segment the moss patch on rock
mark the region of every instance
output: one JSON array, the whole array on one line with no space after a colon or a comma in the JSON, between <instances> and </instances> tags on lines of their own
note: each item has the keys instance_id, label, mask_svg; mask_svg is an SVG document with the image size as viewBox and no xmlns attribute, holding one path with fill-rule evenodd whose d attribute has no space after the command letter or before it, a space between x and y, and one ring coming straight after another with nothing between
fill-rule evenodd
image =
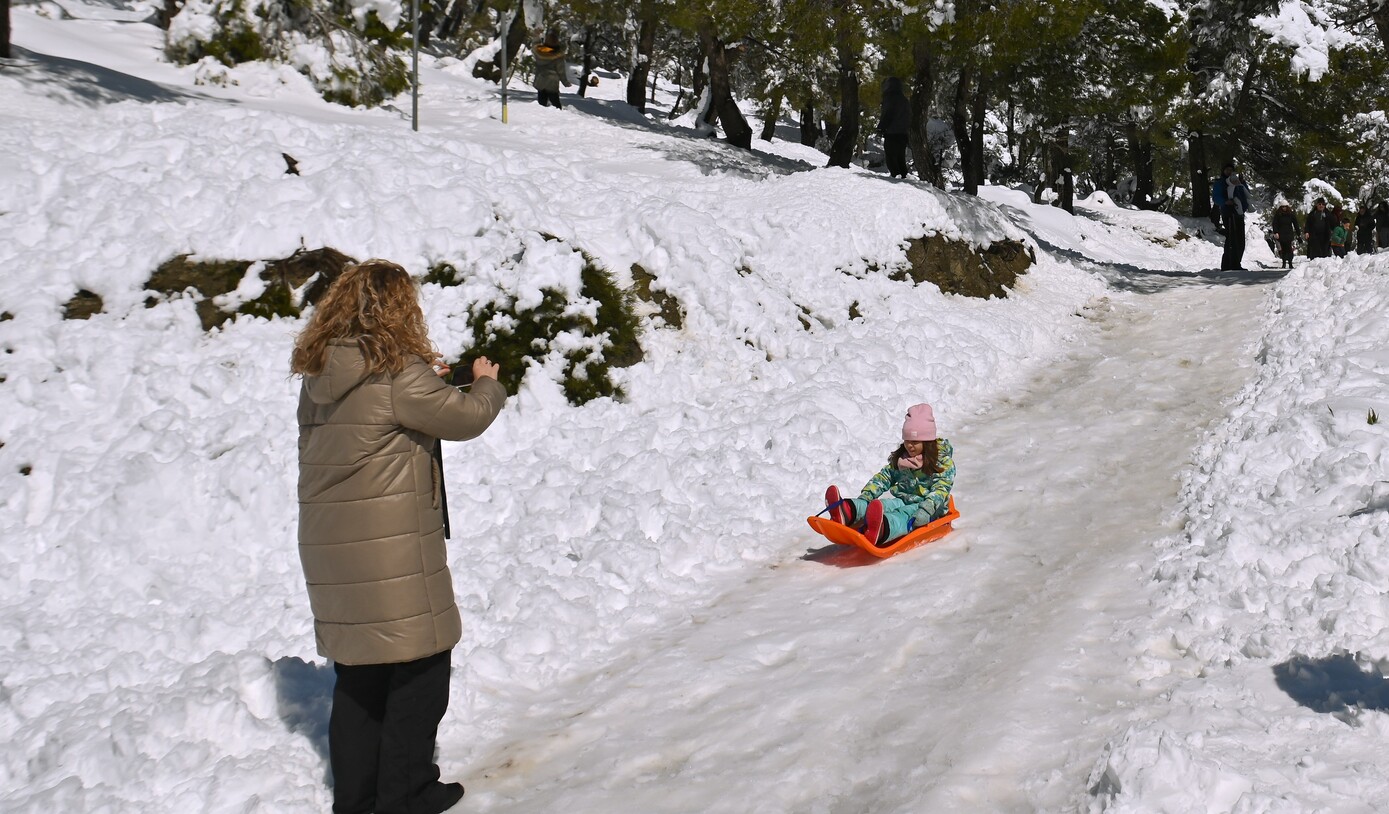
<instances>
[{"instance_id":1,"label":"moss patch on rock","mask_svg":"<svg viewBox=\"0 0 1389 814\"><path fill-rule=\"evenodd\" d=\"M181 295L191 289L203 297L195 307L204 330L209 330L231 318L231 314L223 312L214 305L213 298L234 290L251 265L251 261L225 260L194 260L192 254L174 257L159 266L146 283L146 289L164 295L164 299ZM151 306L160 302L160 298L146 299L146 305Z\"/></svg>"},{"instance_id":2,"label":"moss patch on rock","mask_svg":"<svg viewBox=\"0 0 1389 814\"><path fill-rule=\"evenodd\" d=\"M453 264L446 262L436 262L429 270L423 279L423 283L432 283L444 287L456 286L462 282L463 276Z\"/></svg>"},{"instance_id":3,"label":"moss patch on rock","mask_svg":"<svg viewBox=\"0 0 1389 814\"><path fill-rule=\"evenodd\" d=\"M568 294L554 288L543 288L540 305L517 311L515 296L505 295L496 301L479 304L470 310L469 326L477 342L469 353L485 355L501 365L500 382L511 392L517 392L531 360L538 363L557 350L565 361L560 383L568 400L577 406L601 397L622 398L623 392L611 379L611 369L633 365L644 357L639 343L640 325L630 294L617 285L610 273L584 252L579 297L596 302L596 316L590 317L584 308L573 308Z\"/></svg>"},{"instance_id":4,"label":"moss patch on rock","mask_svg":"<svg viewBox=\"0 0 1389 814\"><path fill-rule=\"evenodd\" d=\"M104 308L103 300L98 294L82 288L64 305L63 319L79 319L84 320L102 312Z\"/></svg>"},{"instance_id":5,"label":"moss patch on rock","mask_svg":"<svg viewBox=\"0 0 1389 814\"><path fill-rule=\"evenodd\" d=\"M148 298L145 305L152 306L167 298L180 295L192 289L202 296L195 308L204 329L209 330L240 314L268 318L297 316L303 308L317 301L346 266L356 260L334 249L326 247L312 250L302 249L285 258L269 261L259 275L266 287L259 296L229 311L216 305L215 298L234 291L252 266L252 260L194 260L191 255L179 255L160 265L146 284L147 289L164 296Z\"/></svg>"},{"instance_id":6,"label":"moss patch on rock","mask_svg":"<svg viewBox=\"0 0 1389 814\"><path fill-rule=\"evenodd\" d=\"M301 249L286 258L270 261L261 276L271 284L264 296L287 299L293 291L303 289L301 298L294 306L293 314L297 315L300 309L313 305L321 298L331 284L348 266L357 263L355 259L331 247L324 247L313 250ZM272 291L277 285L282 293Z\"/></svg>"},{"instance_id":7,"label":"moss patch on rock","mask_svg":"<svg viewBox=\"0 0 1389 814\"><path fill-rule=\"evenodd\" d=\"M660 289L653 287L656 277L638 264L632 264L630 271L633 279L634 289L633 293L637 300L655 306L658 310L656 314L671 328L678 330L683 327L684 314L677 298Z\"/></svg>"},{"instance_id":8,"label":"moss patch on rock","mask_svg":"<svg viewBox=\"0 0 1389 814\"><path fill-rule=\"evenodd\" d=\"M981 252L968 243L950 240L938 234L908 240L908 266L894 274L894 278L909 279L918 284L928 282L936 285L945 293L981 298L1006 297L1018 278L1035 262L1035 254L1019 241L1005 239L992 243Z\"/></svg>"}]
</instances>

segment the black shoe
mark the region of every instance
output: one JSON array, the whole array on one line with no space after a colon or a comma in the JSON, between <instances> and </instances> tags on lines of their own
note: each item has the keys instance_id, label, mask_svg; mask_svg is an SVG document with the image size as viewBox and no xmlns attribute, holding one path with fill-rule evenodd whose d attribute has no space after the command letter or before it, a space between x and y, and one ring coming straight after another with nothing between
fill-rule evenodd
<instances>
[{"instance_id":1,"label":"black shoe","mask_svg":"<svg viewBox=\"0 0 1389 814\"><path fill-rule=\"evenodd\" d=\"M435 814L442 814L452 808L463 798L465 791L462 783L435 783L422 797L427 804L424 809Z\"/></svg>"}]
</instances>

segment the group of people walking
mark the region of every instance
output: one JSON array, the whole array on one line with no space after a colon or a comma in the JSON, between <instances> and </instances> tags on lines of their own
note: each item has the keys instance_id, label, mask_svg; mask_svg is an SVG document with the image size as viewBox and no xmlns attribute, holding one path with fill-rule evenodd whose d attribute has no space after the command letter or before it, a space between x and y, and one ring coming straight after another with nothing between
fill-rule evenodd
<instances>
[{"instance_id":1,"label":"group of people walking","mask_svg":"<svg viewBox=\"0 0 1389 814\"><path fill-rule=\"evenodd\" d=\"M1308 258L1345 257L1353 249L1360 254L1373 254L1378 249L1389 249L1389 201L1382 199L1375 203L1364 201L1353 215L1338 205L1330 210L1324 197L1318 197L1300 225L1290 203L1280 202L1269 219L1268 240L1280 257L1282 268L1291 268L1298 244L1305 244ZM1225 242L1221 270L1242 270L1242 260L1245 247L1245 214L1249 209L1248 189L1242 177L1236 173L1233 165L1227 164L1212 185L1213 221L1224 224Z\"/></svg>"},{"instance_id":2,"label":"group of people walking","mask_svg":"<svg viewBox=\"0 0 1389 814\"><path fill-rule=\"evenodd\" d=\"M1325 198L1319 197L1305 217L1300 229L1290 204L1284 202L1278 206L1270 222L1270 237L1276 243L1284 267L1291 268L1296 244L1300 238L1305 245L1308 258L1346 257L1352 249L1359 254L1373 254L1379 249L1389 249L1389 201L1381 200L1374 204L1363 203L1353 217L1339 206L1329 209Z\"/></svg>"}]
</instances>

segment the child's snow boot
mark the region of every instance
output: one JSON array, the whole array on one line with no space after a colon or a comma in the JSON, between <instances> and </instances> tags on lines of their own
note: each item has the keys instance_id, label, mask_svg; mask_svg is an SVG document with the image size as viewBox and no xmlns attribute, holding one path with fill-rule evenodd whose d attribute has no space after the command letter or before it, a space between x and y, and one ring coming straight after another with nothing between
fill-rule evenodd
<instances>
[{"instance_id":1,"label":"child's snow boot","mask_svg":"<svg viewBox=\"0 0 1389 814\"><path fill-rule=\"evenodd\" d=\"M837 486L831 485L827 490L825 497L826 504L830 509L830 516L833 521L846 526L851 526L853 522L855 513L853 501L842 500Z\"/></svg>"},{"instance_id":2,"label":"child's snow boot","mask_svg":"<svg viewBox=\"0 0 1389 814\"><path fill-rule=\"evenodd\" d=\"M881 546L885 541L888 529L884 516L883 503L876 499L870 502L866 511L866 525L864 531L864 537L875 545Z\"/></svg>"}]
</instances>

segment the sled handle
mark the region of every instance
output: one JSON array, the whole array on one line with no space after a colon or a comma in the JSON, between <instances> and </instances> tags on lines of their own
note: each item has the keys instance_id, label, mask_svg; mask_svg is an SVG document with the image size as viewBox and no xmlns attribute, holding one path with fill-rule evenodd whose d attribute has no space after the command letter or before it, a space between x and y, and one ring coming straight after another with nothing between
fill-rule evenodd
<instances>
[{"instance_id":1,"label":"sled handle","mask_svg":"<svg viewBox=\"0 0 1389 814\"><path fill-rule=\"evenodd\" d=\"M830 511L846 503L850 502L850 499L845 498L827 506L822 511L815 513L817 517Z\"/></svg>"}]
</instances>

